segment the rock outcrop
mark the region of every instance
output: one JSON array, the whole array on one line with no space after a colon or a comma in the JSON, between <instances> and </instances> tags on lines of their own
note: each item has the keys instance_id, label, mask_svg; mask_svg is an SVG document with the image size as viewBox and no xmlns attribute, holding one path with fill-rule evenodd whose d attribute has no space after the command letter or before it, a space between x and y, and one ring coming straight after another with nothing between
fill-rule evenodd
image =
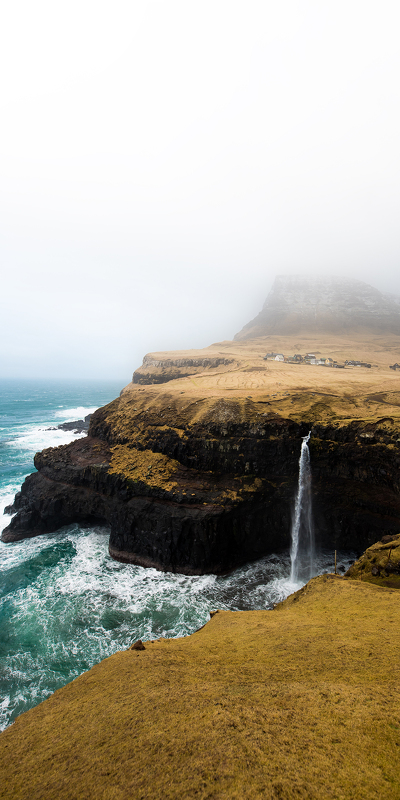
<instances>
[{"instance_id":1,"label":"rock outcrop","mask_svg":"<svg viewBox=\"0 0 400 800\"><path fill-rule=\"evenodd\" d=\"M234 337L239 341L274 334L289 335L306 332L339 334L366 330L387 333L400 334L400 307L397 298L383 293L361 281L343 278L327 278L307 277L295 275L277 277L260 313Z\"/></svg>"},{"instance_id":2,"label":"rock outcrop","mask_svg":"<svg viewBox=\"0 0 400 800\"><path fill-rule=\"evenodd\" d=\"M365 551L362 555L350 568L346 574L346 577L356 580L366 581L383 587L400 589L400 534L396 535L384 535L380 541L375 543Z\"/></svg>"},{"instance_id":3,"label":"rock outcrop","mask_svg":"<svg viewBox=\"0 0 400 800\"><path fill-rule=\"evenodd\" d=\"M195 355L192 357L182 357L168 358L168 354L163 354L158 358L153 354L147 354L143 359L142 366L133 372L132 383L141 385L160 384L197 374L199 370L203 371L208 370L214 371L221 366L227 366L234 363L233 359L222 356L214 356L198 355L195 350Z\"/></svg>"}]
</instances>

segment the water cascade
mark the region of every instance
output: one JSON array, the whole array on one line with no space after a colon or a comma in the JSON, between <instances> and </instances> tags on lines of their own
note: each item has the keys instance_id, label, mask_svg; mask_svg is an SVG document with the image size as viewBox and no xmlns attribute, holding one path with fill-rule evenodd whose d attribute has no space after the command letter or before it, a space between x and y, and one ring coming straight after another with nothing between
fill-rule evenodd
<instances>
[{"instance_id":1,"label":"water cascade","mask_svg":"<svg viewBox=\"0 0 400 800\"><path fill-rule=\"evenodd\" d=\"M292 583L306 582L313 576L314 560L314 536L312 516L311 477L310 455L308 444L311 435L311 431L303 438L299 463L299 473L298 486L291 535L291 572L290 579Z\"/></svg>"}]
</instances>

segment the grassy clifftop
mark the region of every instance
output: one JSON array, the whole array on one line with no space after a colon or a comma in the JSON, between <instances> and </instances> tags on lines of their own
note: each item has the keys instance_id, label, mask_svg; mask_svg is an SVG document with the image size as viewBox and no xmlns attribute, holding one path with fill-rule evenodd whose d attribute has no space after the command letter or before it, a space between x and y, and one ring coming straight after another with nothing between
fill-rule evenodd
<instances>
[{"instance_id":1,"label":"grassy clifftop","mask_svg":"<svg viewBox=\"0 0 400 800\"><path fill-rule=\"evenodd\" d=\"M243 799L340 798L390 800L400 797L400 701L398 691L400 672L400 592L334 576L319 577L271 611L217 612L203 629L188 638L145 643L145 649L117 653L56 693L45 702L18 718L0 737L1 798L17 800L28 798L102 798L107 799L194 798Z\"/></svg>"},{"instance_id":2,"label":"grassy clifftop","mask_svg":"<svg viewBox=\"0 0 400 800\"><path fill-rule=\"evenodd\" d=\"M400 373L389 368L400 360L400 336L357 332L357 336L315 334L286 337L271 336L244 342L223 342L202 350L146 355L143 366L117 399L92 415L88 439L35 455L36 474L29 476L15 502L15 515L1 537L7 542L53 530L77 520L101 521L111 526L110 553L121 560L189 574L220 573L289 545L291 507L297 483L301 437L311 431L310 449L313 468L314 514L319 546L362 550L386 534L398 534L400 527ZM277 351L287 355L313 353L339 362L357 361L373 365L337 369L305 363L265 361L266 352Z\"/></svg>"},{"instance_id":3,"label":"grassy clifftop","mask_svg":"<svg viewBox=\"0 0 400 800\"><path fill-rule=\"evenodd\" d=\"M144 358L144 365L134 372L134 383L128 385L122 395L124 416L146 411L168 415L169 406L173 405L174 416L186 423L212 410L219 399L223 398L228 402L235 400L238 414L253 414L255 420L261 412L274 412L297 421L307 419L325 424L333 420L365 419L376 420L385 416L400 418L400 373L389 369L390 365L400 361L400 336L393 334L381 335L367 333L348 336L309 333L296 336L267 336L243 342L227 341L212 345L204 349L150 354ZM269 351L279 352L289 356L298 353L314 352L318 357L330 357L342 364L347 360L358 360L372 364L371 369L356 367L336 369L306 364L280 363L262 358Z\"/></svg>"}]
</instances>

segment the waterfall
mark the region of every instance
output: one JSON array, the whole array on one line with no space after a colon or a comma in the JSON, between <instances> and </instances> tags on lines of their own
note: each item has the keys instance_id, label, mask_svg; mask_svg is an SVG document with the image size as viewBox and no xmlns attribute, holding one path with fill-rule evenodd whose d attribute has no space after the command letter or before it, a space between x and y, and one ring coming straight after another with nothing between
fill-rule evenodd
<instances>
[{"instance_id":1,"label":"waterfall","mask_svg":"<svg viewBox=\"0 0 400 800\"><path fill-rule=\"evenodd\" d=\"M299 473L298 486L291 535L291 571L290 580L294 583L308 581L313 575L314 547L314 535L312 517L311 477L310 454L308 444L311 435L311 431L303 438L299 463Z\"/></svg>"}]
</instances>

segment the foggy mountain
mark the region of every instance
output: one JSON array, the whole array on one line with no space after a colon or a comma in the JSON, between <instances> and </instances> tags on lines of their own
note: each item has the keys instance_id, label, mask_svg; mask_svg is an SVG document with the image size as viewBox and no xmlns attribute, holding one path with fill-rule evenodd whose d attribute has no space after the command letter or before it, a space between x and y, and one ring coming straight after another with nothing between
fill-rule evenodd
<instances>
[{"instance_id":1,"label":"foggy mountain","mask_svg":"<svg viewBox=\"0 0 400 800\"><path fill-rule=\"evenodd\" d=\"M239 341L272 334L288 335L303 332L314 332L343 334L365 330L400 334L400 298L380 291L362 281L340 277L311 277L296 275L277 276L260 313L237 333L234 338Z\"/></svg>"}]
</instances>

